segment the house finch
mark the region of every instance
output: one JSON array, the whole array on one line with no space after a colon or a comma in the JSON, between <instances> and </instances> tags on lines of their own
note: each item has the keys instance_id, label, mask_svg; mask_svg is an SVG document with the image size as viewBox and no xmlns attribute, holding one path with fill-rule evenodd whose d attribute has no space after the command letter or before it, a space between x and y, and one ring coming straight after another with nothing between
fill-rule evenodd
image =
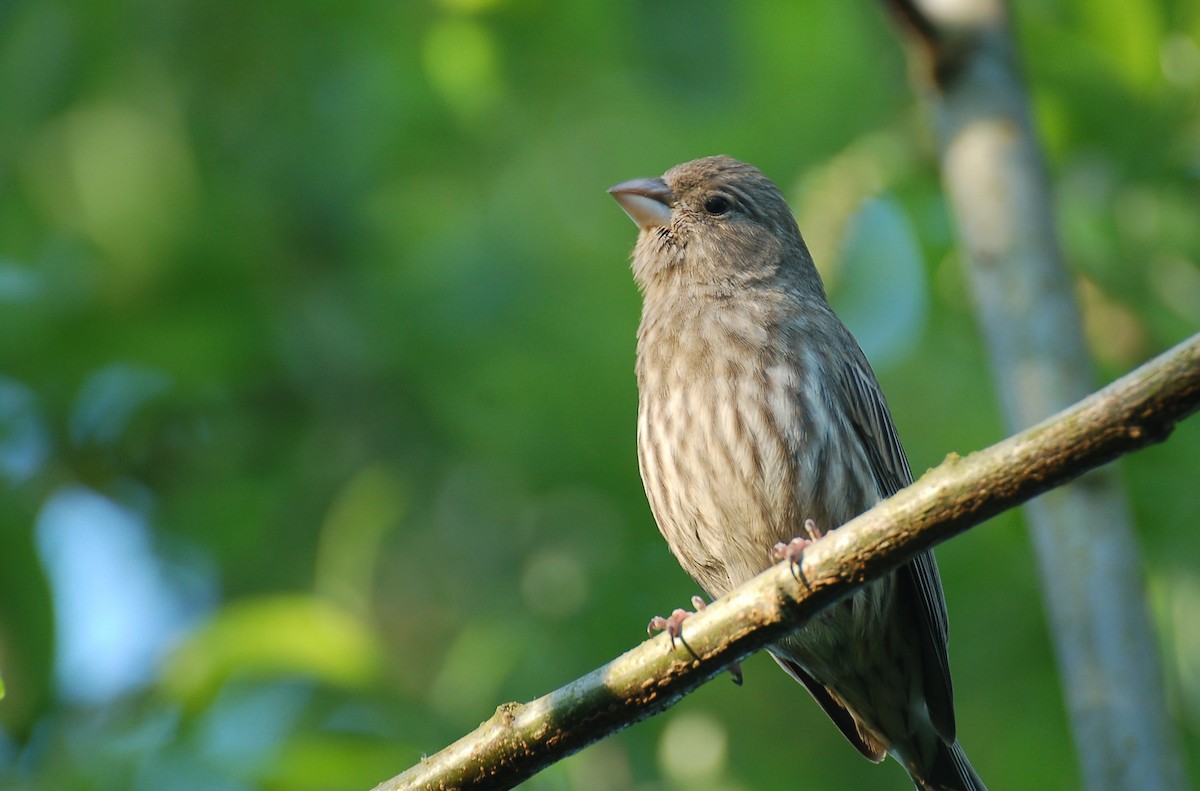
<instances>
[{"instance_id":1,"label":"house finch","mask_svg":"<svg viewBox=\"0 0 1200 791\"><path fill-rule=\"evenodd\" d=\"M661 177L624 182L609 191L640 229L631 265L644 302L637 344L638 417L637 448L644 488L659 528L681 566L714 598L763 571L782 554L798 559L800 548L911 483L911 474L882 393L862 350L827 302L823 286L790 209L777 187L756 168L728 157L711 157L675 166ZM867 758L877 763L890 753L905 768L919 789L985 789L957 742L947 652L947 614L934 556L927 551L896 571L869 584L768 649L780 665L805 686L845 736Z\"/></svg>"}]
</instances>

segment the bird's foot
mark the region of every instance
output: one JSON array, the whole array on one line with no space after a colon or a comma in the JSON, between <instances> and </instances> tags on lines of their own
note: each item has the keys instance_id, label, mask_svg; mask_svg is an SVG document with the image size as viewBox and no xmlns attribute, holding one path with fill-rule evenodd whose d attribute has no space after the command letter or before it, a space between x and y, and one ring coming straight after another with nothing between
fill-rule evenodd
<instances>
[{"instance_id":1,"label":"bird's foot","mask_svg":"<svg viewBox=\"0 0 1200 791\"><path fill-rule=\"evenodd\" d=\"M681 636L682 623L697 612L706 608L706 604L702 597L697 595L692 597L691 603L696 610L690 611L679 608L675 609L669 617L655 616L649 623L647 629L648 636L657 632L665 631L669 635L672 649L675 647L675 640Z\"/></svg>"},{"instance_id":2,"label":"bird's foot","mask_svg":"<svg viewBox=\"0 0 1200 791\"><path fill-rule=\"evenodd\" d=\"M786 543L780 542L775 545L772 550L772 557L776 562L787 560L790 566L795 567L800 564L805 549L824 535L824 531L820 529L812 519L806 519L804 523L805 536L799 536Z\"/></svg>"},{"instance_id":3,"label":"bird's foot","mask_svg":"<svg viewBox=\"0 0 1200 791\"><path fill-rule=\"evenodd\" d=\"M690 611L679 608L675 609L669 617L655 616L649 623L647 629L649 635L664 631L669 635L672 649L674 649L677 637L681 641L682 623L697 612L705 609L707 605L703 598L697 595L692 597L691 601L694 611ZM743 674L740 661L728 667L734 683L740 687L743 682Z\"/></svg>"}]
</instances>

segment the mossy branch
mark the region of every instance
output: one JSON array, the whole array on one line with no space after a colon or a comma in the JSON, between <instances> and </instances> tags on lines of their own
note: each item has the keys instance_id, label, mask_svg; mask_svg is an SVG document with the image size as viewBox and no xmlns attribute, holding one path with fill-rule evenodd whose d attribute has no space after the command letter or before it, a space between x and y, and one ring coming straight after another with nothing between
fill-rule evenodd
<instances>
[{"instance_id":1,"label":"mossy branch","mask_svg":"<svg viewBox=\"0 0 1200 791\"><path fill-rule=\"evenodd\" d=\"M377 787L376 791L510 788L549 765L610 734L664 710L737 661L775 641L863 583L880 576L924 550L1128 452L1165 440L1177 422L1200 408L1200 335L1195 336L1117 381L1040 424L965 458L953 454L910 486L808 547L798 570L781 562L689 618L673 650L668 635L654 637L591 673L527 704L506 703L475 731Z\"/></svg>"}]
</instances>

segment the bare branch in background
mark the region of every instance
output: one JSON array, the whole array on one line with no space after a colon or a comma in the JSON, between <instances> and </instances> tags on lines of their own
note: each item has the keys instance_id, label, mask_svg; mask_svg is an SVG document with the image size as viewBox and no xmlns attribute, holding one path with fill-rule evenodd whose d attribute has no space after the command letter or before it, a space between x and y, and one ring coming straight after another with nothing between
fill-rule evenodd
<instances>
[{"instance_id":1,"label":"bare branch in background","mask_svg":"<svg viewBox=\"0 0 1200 791\"><path fill-rule=\"evenodd\" d=\"M1071 276L1063 263L1056 232L1050 185L1034 129L1003 0L888 0L907 37L914 75L927 95L939 141L943 180L967 252L966 263L980 322L1011 431L1021 430L1079 398L1093 387L1093 372L1085 344ZM1085 784L1088 789L1183 789L1184 773L1175 734L1167 713L1158 646L1148 616L1141 556L1119 475L1110 468L1028 504L1026 513L1039 563L1043 593Z\"/></svg>"}]
</instances>

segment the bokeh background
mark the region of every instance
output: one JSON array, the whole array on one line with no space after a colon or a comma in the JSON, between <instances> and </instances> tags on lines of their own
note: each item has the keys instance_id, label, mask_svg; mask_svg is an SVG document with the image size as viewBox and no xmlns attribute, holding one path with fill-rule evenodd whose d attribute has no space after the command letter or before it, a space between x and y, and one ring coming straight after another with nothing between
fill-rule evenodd
<instances>
[{"instance_id":1,"label":"bokeh background","mask_svg":"<svg viewBox=\"0 0 1200 791\"><path fill-rule=\"evenodd\" d=\"M18 1L0 4L0 678L0 787L15 789L365 789L457 738L509 700L529 700L587 672L643 639L646 621L697 592L669 555L644 504L634 453L633 347L639 300L626 263L636 232L605 188L704 154L728 153L759 164L787 192L839 308L875 363L916 472L1003 437L922 110L889 21L875 2L440 0L335 3L164 0ZM1200 327L1200 4L1180 0L1016 2L1017 27L1100 382L1117 376ZM744 688L720 678L664 714L588 749L527 782L530 789L908 789L901 769L864 763L801 690L761 655L748 661ZM1010 513L942 547L961 738L992 788L1078 788L1073 754L1023 522ZM1200 767L1200 420L1192 419L1165 444L1121 461L1137 517L1170 698L1194 779Z\"/></svg>"}]
</instances>

